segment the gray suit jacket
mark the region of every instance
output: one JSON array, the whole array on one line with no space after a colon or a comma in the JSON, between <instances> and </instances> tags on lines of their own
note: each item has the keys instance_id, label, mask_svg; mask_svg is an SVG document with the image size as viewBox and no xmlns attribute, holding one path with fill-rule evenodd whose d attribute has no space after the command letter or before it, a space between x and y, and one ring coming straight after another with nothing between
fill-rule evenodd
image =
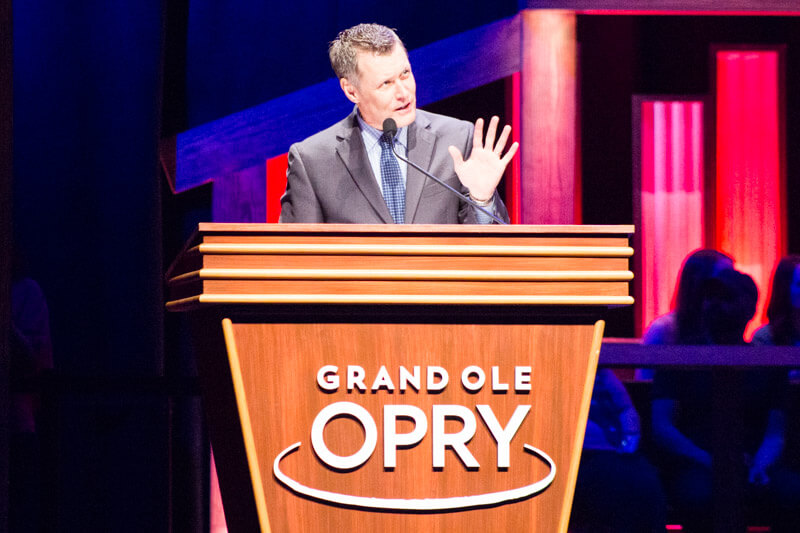
<instances>
[{"instance_id":1,"label":"gray suit jacket","mask_svg":"<svg viewBox=\"0 0 800 533\"><path fill-rule=\"evenodd\" d=\"M299 223L353 223L376 224L393 222L369 162L354 109L348 117L333 126L291 146L288 156L287 188L281 200L282 206L280 222ZM472 146L473 124L417 109L415 122L408 127L408 156L410 160L458 190L467 193L454 171L452 159L447 150L448 145L458 146L467 158ZM405 222L419 224L441 224L476 223L475 210L443 187L409 165L407 176ZM499 196L495 193L495 215L508 221L508 214Z\"/></svg>"}]
</instances>

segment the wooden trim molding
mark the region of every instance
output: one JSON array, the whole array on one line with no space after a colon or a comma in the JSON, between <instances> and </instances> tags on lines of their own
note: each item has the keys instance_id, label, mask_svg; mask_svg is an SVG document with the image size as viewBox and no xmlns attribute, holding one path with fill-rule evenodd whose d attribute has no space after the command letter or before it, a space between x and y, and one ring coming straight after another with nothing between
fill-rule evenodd
<instances>
[{"instance_id":1,"label":"wooden trim molding","mask_svg":"<svg viewBox=\"0 0 800 533\"><path fill-rule=\"evenodd\" d=\"M169 310L221 305L288 304L344 304L568 306L619 306L633 303L628 286L633 278L629 263L633 253L625 227L596 227L593 233L578 225L547 232L545 227L516 226L513 231L480 227L460 228L434 226L403 233L381 227L313 225L298 228L269 224L235 226L203 224L167 275L170 292Z\"/></svg>"},{"instance_id":2,"label":"wooden trim molding","mask_svg":"<svg viewBox=\"0 0 800 533\"><path fill-rule=\"evenodd\" d=\"M594 327L592 343L588 364L589 368L583 388L583 393L581 398L579 420L588 421L595 376L604 334L605 322L601 320L595 323ZM578 429L576 437L573 443L573 448L567 483L566 500L562 508L560 531L567 531L574 495L581 455L585 434L586 425L584 422Z\"/></svg>"},{"instance_id":3,"label":"wooden trim molding","mask_svg":"<svg viewBox=\"0 0 800 533\"><path fill-rule=\"evenodd\" d=\"M264 279L314 279L359 280L430 280L453 281L459 280L508 281L631 281L634 274L630 271L508 271L484 270L398 270L334 269L215 269L209 268L191 272L169 279L170 283L177 283L201 280L247 279L251 280Z\"/></svg>"},{"instance_id":4,"label":"wooden trim molding","mask_svg":"<svg viewBox=\"0 0 800 533\"><path fill-rule=\"evenodd\" d=\"M257 457L252 425L250 419L240 361L233 331L233 322L227 318L222 320L222 326L236 399L238 406L248 465L250 470L252 485L261 533L271 533L271 530L265 500L264 487Z\"/></svg>"},{"instance_id":5,"label":"wooden trim molding","mask_svg":"<svg viewBox=\"0 0 800 533\"><path fill-rule=\"evenodd\" d=\"M633 255L633 249L629 247L558 246L486 246L464 245L412 245L390 244L385 245L373 244L251 244L202 244L196 250L203 254L299 254L303 255L338 254L401 255L426 255L443 256L447 255L474 256L492 255L497 256L567 257L629 257Z\"/></svg>"},{"instance_id":6,"label":"wooden trim molding","mask_svg":"<svg viewBox=\"0 0 800 533\"><path fill-rule=\"evenodd\" d=\"M631 305L635 302L631 296L572 296L566 295L554 296L458 295L406 295L384 294L264 294L209 294L171 301L166 304L168 311L178 311L187 310L199 304L236 305L317 303L324 304L395 304L440 305L460 304L471 305L515 305L564 306L618 306Z\"/></svg>"}]
</instances>

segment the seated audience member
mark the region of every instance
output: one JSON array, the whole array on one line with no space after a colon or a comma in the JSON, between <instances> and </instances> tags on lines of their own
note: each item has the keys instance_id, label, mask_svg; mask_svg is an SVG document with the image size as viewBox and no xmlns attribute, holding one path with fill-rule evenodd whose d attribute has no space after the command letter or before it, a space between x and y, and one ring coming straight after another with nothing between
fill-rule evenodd
<instances>
[{"instance_id":1,"label":"seated audience member","mask_svg":"<svg viewBox=\"0 0 800 533\"><path fill-rule=\"evenodd\" d=\"M784 258L777 265L772 280L770 300L767 309L768 323L757 330L752 338L752 345L767 345L800 346L800 255L792 255Z\"/></svg>"},{"instance_id":2,"label":"seated audience member","mask_svg":"<svg viewBox=\"0 0 800 533\"><path fill-rule=\"evenodd\" d=\"M697 344L706 344L705 339L701 338L703 334L700 330L700 321L702 289L707 280L722 270L733 268L733 259L719 251L708 249L699 249L688 255L683 264L677 285L674 307L672 311L655 319L650 325L643 338L643 344L656 345Z\"/></svg>"},{"instance_id":3,"label":"seated audience member","mask_svg":"<svg viewBox=\"0 0 800 533\"><path fill-rule=\"evenodd\" d=\"M43 293L36 281L23 275L20 256L15 255L13 259L11 287L10 362L9 457L9 530L13 532L24 531L38 531L44 527L41 523L41 480L40 443L37 428L39 397L35 390L34 381L53 366L48 307Z\"/></svg>"},{"instance_id":4,"label":"seated audience member","mask_svg":"<svg viewBox=\"0 0 800 533\"><path fill-rule=\"evenodd\" d=\"M686 531L712 531L712 416L712 371L688 371L661 369L656 372L653 385L652 430L654 443L663 451L664 480L668 497ZM774 531L798 531L795 514L799 500L792 474L782 468L779 462L784 447L786 376L785 370L765 368L743 373L741 395L742 445L751 455L744 456L748 474L748 502L759 501L767 516L757 517L760 523L768 522ZM716 272L701 288L697 317L698 322L691 343L729 345L744 344L743 335L746 326L755 313L758 291L751 277L729 268Z\"/></svg>"},{"instance_id":5,"label":"seated audience member","mask_svg":"<svg viewBox=\"0 0 800 533\"><path fill-rule=\"evenodd\" d=\"M570 532L647 533L664 531L665 497L656 470L638 451L640 436L640 424L639 417L624 386L611 369L599 369L596 376L577 483L570 525Z\"/></svg>"}]
</instances>

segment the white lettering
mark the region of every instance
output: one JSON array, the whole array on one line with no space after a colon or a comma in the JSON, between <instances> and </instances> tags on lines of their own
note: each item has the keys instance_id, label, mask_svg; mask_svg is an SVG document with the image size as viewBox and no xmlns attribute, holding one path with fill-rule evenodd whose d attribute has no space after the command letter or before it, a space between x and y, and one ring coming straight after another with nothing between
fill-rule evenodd
<instances>
[{"instance_id":1,"label":"white lettering","mask_svg":"<svg viewBox=\"0 0 800 533\"><path fill-rule=\"evenodd\" d=\"M400 366L399 371L399 387L400 391L405 392L409 384L418 392L419 392L421 385L420 370L420 366L413 366L413 373L410 373L404 366Z\"/></svg>"},{"instance_id":2,"label":"white lettering","mask_svg":"<svg viewBox=\"0 0 800 533\"><path fill-rule=\"evenodd\" d=\"M530 380L531 376L532 368L531 366L515 366L515 391L518 392L527 391L531 391L531 385Z\"/></svg>"},{"instance_id":3,"label":"white lettering","mask_svg":"<svg viewBox=\"0 0 800 533\"><path fill-rule=\"evenodd\" d=\"M333 468L347 470L361 467L373 454L377 444L377 427L374 419L365 408L351 402L337 402L324 407L314 419L311 430L311 442L314 451L321 461ZM477 428L476 416L468 407L459 405L432 405L432 467L445 468L445 450L450 447L467 468L472 469L481 466L466 446L475 435ZM385 468L395 468L397 464L397 449L414 447L420 443L428 432L429 424L426 414L417 406L401 404L383 406L383 451ZM497 469L506 469L510 467L510 445L531 409L531 405L518 405L505 427L501 426L490 405L477 405L476 409L497 446ZM364 430L364 442L357 452L349 456L341 456L329 450L324 439L324 429L331 420L341 416L348 416L360 423ZM460 420L463 426L458 432L447 433L445 427L447 420ZM413 430L403 433L397 432L398 419L406 419L413 423Z\"/></svg>"},{"instance_id":4,"label":"white lettering","mask_svg":"<svg viewBox=\"0 0 800 533\"><path fill-rule=\"evenodd\" d=\"M396 452L398 446L410 447L419 443L427 433L428 423L426 415L420 408L410 405L384 405L384 468L396 468ZM409 433L402 433L398 434L396 424L397 418L407 418L412 419L415 425L414 429Z\"/></svg>"},{"instance_id":5,"label":"white lettering","mask_svg":"<svg viewBox=\"0 0 800 533\"><path fill-rule=\"evenodd\" d=\"M393 383L385 366L383 364L379 370L373 383L371 389L374 392L384 388L389 391L394 391L395 388Z\"/></svg>"},{"instance_id":6,"label":"white lettering","mask_svg":"<svg viewBox=\"0 0 800 533\"><path fill-rule=\"evenodd\" d=\"M492 390L495 392L501 391L505 391L509 390L509 385L506 383L500 383L499 376L499 366L492 366L491 372L492 380Z\"/></svg>"},{"instance_id":7,"label":"white lettering","mask_svg":"<svg viewBox=\"0 0 800 533\"><path fill-rule=\"evenodd\" d=\"M317 371L316 380L319 388L326 392L336 392L345 380L347 392L360 391L367 392L365 367L357 365L346 365L346 378L339 375L339 368L334 365L324 365ZM421 366L417 365L410 368L400 365L396 382L385 365L381 365L371 382L371 391L376 392L382 389L392 393L398 388L402 393L411 388L417 392L421 391ZM471 365L464 368L461 373L461 381L465 390L475 393L481 390L487 381L486 372L478 365ZM426 392L439 392L445 389L449 383L449 375L447 370L440 366L426 366ZM514 389L518 394L531 391L531 382L532 366L514 366ZM510 380L502 378L500 366L492 366L490 376L492 391L496 393L507 392L510 388Z\"/></svg>"},{"instance_id":8,"label":"white lettering","mask_svg":"<svg viewBox=\"0 0 800 533\"><path fill-rule=\"evenodd\" d=\"M360 467L370 458L377 444L377 428L374 420L366 409L352 402L336 402L327 406L320 411L313 422L311 430L311 441L313 449L319 459L331 467L338 469L351 469ZM364 442L357 452L349 456L340 456L330 451L324 440L324 428L331 419L343 415L350 416L358 420L365 432Z\"/></svg>"},{"instance_id":9,"label":"white lettering","mask_svg":"<svg viewBox=\"0 0 800 533\"><path fill-rule=\"evenodd\" d=\"M482 388L485 382L485 373L479 366L472 365L465 368L462 372L461 379L463 387L469 391L476 392ZM469 379L471 375L476 377L476 381L474 383Z\"/></svg>"},{"instance_id":10,"label":"white lettering","mask_svg":"<svg viewBox=\"0 0 800 533\"><path fill-rule=\"evenodd\" d=\"M365 371L362 366L352 365L347 365L347 388L348 392L352 391L356 387L363 392L366 391L366 387L364 383Z\"/></svg>"},{"instance_id":11,"label":"white lettering","mask_svg":"<svg viewBox=\"0 0 800 533\"><path fill-rule=\"evenodd\" d=\"M449 381L449 376L447 372L444 368L436 366L429 366L427 369L427 391L430 392L443 390L447 385Z\"/></svg>"},{"instance_id":12,"label":"white lettering","mask_svg":"<svg viewBox=\"0 0 800 533\"><path fill-rule=\"evenodd\" d=\"M516 433L530 410L531 405L518 405L505 428L501 427L492 409L489 405L477 405L476 408L497 444L497 468L508 468L510 464L510 443Z\"/></svg>"},{"instance_id":13,"label":"white lettering","mask_svg":"<svg viewBox=\"0 0 800 533\"><path fill-rule=\"evenodd\" d=\"M318 370L317 377L317 382L320 388L329 392L333 392L337 390L340 384L338 373L338 367L331 365L325 365Z\"/></svg>"},{"instance_id":14,"label":"white lettering","mask_svg":"<svg viewBox=\"0 0 800 533\"><path fill-rule=\"evenodd\" d=\"M445 468L445 448L449 446L457 455L467 468L480 468L479 463L465 446L474 436L477 426L474 414L466 407L458 405L434 405L432 413L433 421L432 429L433 455L433 468ZM459 418L465 426L458 433L445 433L445 422L446 418Z\"/></svg>"}]
</instances>

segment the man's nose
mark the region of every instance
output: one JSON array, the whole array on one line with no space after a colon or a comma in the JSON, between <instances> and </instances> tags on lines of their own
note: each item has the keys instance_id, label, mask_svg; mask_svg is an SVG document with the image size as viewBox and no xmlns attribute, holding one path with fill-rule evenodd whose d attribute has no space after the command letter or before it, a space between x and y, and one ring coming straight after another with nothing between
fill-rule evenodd
<instances>
[{"instance_id":1,"label":"man's nose","mask_svg":"<svg viewBox=\"0 0 800 533\"><path fill-rule=\"evenodd\" d=\"M409 89L404 81L399 81L396 85L396 98L399 100L404 100L408 97L410 93Z\"/></svg>"}]
</instances>

